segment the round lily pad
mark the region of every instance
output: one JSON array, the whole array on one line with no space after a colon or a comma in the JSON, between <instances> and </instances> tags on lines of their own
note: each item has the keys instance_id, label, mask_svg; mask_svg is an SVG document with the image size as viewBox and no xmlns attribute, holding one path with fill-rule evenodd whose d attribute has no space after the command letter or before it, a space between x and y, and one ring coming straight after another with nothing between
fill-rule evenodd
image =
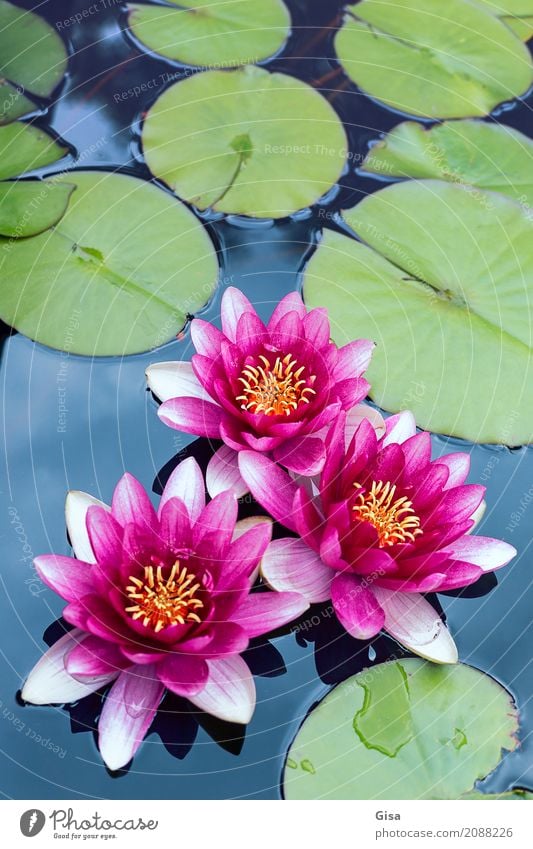
<instances>
[{"instance_id":1,"label":"round lily pad","mask_svg":"<svg viewBox=\"0 0 533 849\"><path fill-rule=\"evenodd\" d=\"M456 183L465 183L489 190L499 191L520 202L533 206L533 142L526 136L514 129L501 125L475 120L444 121L427 129L415 122L404 122L395 127L385 138L373 146L362 165L364 171L389 177L436 178Z\"/></svg>"},{"instance_id":2,"label":"round lily pad","mask_svg":"<svg viewBox=\"0 0 533 849\"><path fill-rule=\"evenodd\" d=\"M342 123L328 102L312 87L288 75L269 72L262 68L248 66L234 71L211 71L195 75L173 85L158 98L145 119L142 135L144 154L150 170L172 188L175 193L202 210L206 209L261 218L280 218L313 204L337 182L346 159L347 141Z\"/></svg>"},{"instance_id":3,"label":"round lily pad","mask_svg":"<svg viewBox=\"0 0 533 849\"><path fill-rule=\"evenodd\" d=\"M0 126L0 180L10 179L27 171L36 169L50 164L64 157L68 152L68 148L60 144L38 127L18 122L4 126Z\"/></svg>"},{"instance_id":4,"label":"round lily pad","mask_svg":"<svg viewBox=\"0 0 533 849\"><path fill-rule=\"evenodd\" d=\"M456 799L472 789L476 781L490 773L500 762L502 751L516 749L517 712L509 694L490 677L466 665L434 665L415 658L377 665L350 678L337 687L308 715L290 748L284 774L284 795L288 799Z\"/></svg>"},{"instance_id":5,"label":"round lily pad","mask_svg":"<svg viewBox=\"0 0 533 849\"><path fill-rule=\"evenodd\" d=\"M0 235L21 238L38 234L50 228L62 218L67 208L72 191L77 187L73 184L48 181L30 180L32 181L0 182Z\"/></svg>"},{"instance_id":6,"label":"round lily pad","mask_svg":"<svg viewBox=\"0 0 533 849\"><path fill-rule=\"evenodd\" d=\"M66 212L57 226L37 236L14 240L0 239L0 255L2 259L2 285L0 289L0 318L34 340L73 353L98 356L131 354L154 348L173 338L185 323L187 315L204 305L214 291L218 269L215 251L206 231L192 213L168 193L146 182L130 176L97 171L74 171L52 178L53 185L74 184L75 188Z\"/></svg>"},{"instance_id":7,"label":"round lily pad","mask_svg":"<svg viewBox=\"0 0 533 849\"><path fill-rule=\"evenodd\" d=\"M155 53L190 66L217 67L231 67L259 62L278 52L287 39L290 29L290 18L288 10L281 0L232 0L228 3L217 0L189 0L185 3L175 0L168 0L168 5L128 4L129 16L128 21L131 32L144 45Z\"/></svg>"},{"instance_id":8,"label":"round lily pad","mask_svg":"<svg viewBox=\"0 0 533 849\"><path fill-rule=\"evenodd\" d=\"M533 36L533 0L475 0L476 4L495 15L523 40L526 41Z\"/></svg>"},{"instance_id":9,"label":"round lily pad","mask_svg":"<svg viewBox=\"0 0 533 849\"><path fill-rule=\"evenodd\" d=\"M378 0L363 0L348 7L345 21L334 41L339 60L349 77L366 93L399 111L425 117L442 118L479 116L488 114L499 104L525 94L533 81L533 66L529 52L523 43L499 18L467 0L432 0L428 3L415 4L410 0L396 0L392 5Z\"/></svg>"},{"instance_id":10,"label":"round lily pad","mask_svg":"<svg viewBox=\"0 0 533 849\"><path fill-rule=\"evenodd\" d=\"M29 11L24 10L4 0L0 0L0 76L6 84L0 91L0 104L3 117L1 122L6 123L34 109L35 105L25 97L25 92L40 98L48 98L64 76L67 63L67 53L64 43L56 31L41 17Z\"/></svg>"},{"instance_id":11,"label":"round lily pad","mask_svg":"<svg viewBox=\"0 0 533 849\"><path fill-rule=\"evenodd\" d=\"M324 306L329 309L333 336L339 344L358 337L373 338L377 344L368 373L372 398L386 410L412 409L420 427L478 442L517 445L533 441L533 424L530 399L533 395L533 353L531 347L531 304L533 300L533 281L528 274L533 258L533 222L519 205L500 194L430 180L398 183L375 193L344 214L349 225L366 244L332 231L325 231L321 243L305 269L304 294L308 307Z\"/></svg>"}]
</instances>

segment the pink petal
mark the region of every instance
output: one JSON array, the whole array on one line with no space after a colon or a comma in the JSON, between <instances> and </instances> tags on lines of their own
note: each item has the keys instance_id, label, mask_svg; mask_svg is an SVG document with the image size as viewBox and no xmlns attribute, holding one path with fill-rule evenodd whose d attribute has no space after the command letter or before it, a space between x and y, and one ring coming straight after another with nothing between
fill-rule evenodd
<instances>
[{"instance_id":1,"label":"pink petal","mask_svg":"<svg viewBox=\"0 0 533 849\"><path fill-rule=\"evenodd\" d=\"M296 312L301 319L305 318L307 311L299 292L291 292L280 301L275 308L268 324L269 331L275 328L278 322L289 312Z\"/></svg>"},{"instance_id":2,"label":"pink petal","mask_svg":"<svg viewBox=\"0 0 533 849\"><path fill-rule=\"evenodd\" d=\"M65 659L65 668L71 676L82 680L110 674L116 676L128 663L117 646L90 634L79 644L74 646Z\"/></svg>"},{"instance_id":3,"label":"pink petal","mask_svg":"<svg viewBox=\"0 0 533 849\"><path fill-rule=\"evenodd\" d=\"M348 632L357 639L364 640L376 635L383 627L385 619L385 614L372 591L366 587L362 586L361 581L354 574L338 574L333 580L331 586L331 595L334 609L339 620Z\"/></svg>"},{"instance_id":4,"label":"pink petal","mask_svg":"<svg viewBox=\"0 0 533 849\"><path fill-rule=\"evenodd\" d=\"M194 319L191 323L191 338L196 350L200 355L205 356L211 359L216 359L220 354L222 343L225 339L224 334L217 328L213 325L201 319Z\"/></svg>"},{"instance_id":5,"label":"pink petal","mask_svg":"<svg viewBox=\"0 0 533 849\"><path fill-rule=\"evenodd\" d=\"M297 487L288 474L265 456L251 451L240 451L239 456L239 468L242 476L253 495L257 500L273 517L291 530L295 530L292 518L292 507Z\"/></svg>"},{"instance_id":6,"label":"pink petal","mask_svg":"<svg viewBox=\"0 0 533 849\"><path fill-rule=\"evenodd\" d=\"M372 340L358 339L338 349L338 360L333 372L333 379L337 381L360 376L365 372L370 364L372 354L375 344Z\"/></svg>"},{"instance_id":7,"label":"pink petal","mask_svg":"<svg viewBox=\"0 0 533 849\"><path fill-rule=\"evenodd\" d=\"M156 523L156 514L153 506L143 486L130 474L126 472L120 480L115 489L112 500L112 514L123 527L131 523L153 527Z\"/></svg>"},{"instance_id":8,"label":"pink petal","mask_svg":"<svg viewBox=\"0 0 533 849\"><path fill-rule=\"evenodd\" d=\"M457 648L448 630L438 614L431 605L422 595L415 593L406 593L388 590L380 587L374 587L373 591L385 613L384 629L407 648L425 659L438 663L456 663L458 658Z\"/></svg>"},{"instance_id":9,"label":"pink petal","mask_svg":"<svg viewBox=\"0 0 533 849\"><path fill-rule=\"evenodd\" d=\"M318 351L330 344L330 325L327 310L323 308L318 308L312 310L303 317L303 324L305 336L308 342Z\"/></svg>"},{"instance_id":10,"label":"pink petal","mask_svg":"<svg viewBox=\"0 0 533 849\"><path fill-rule=\"evenodd\" d=\"M331 582L336 573L324 564L318 555L299 539L286 538L272 541L265 552L261 564L261 572L266 583L275 590L300 593L310 604L325 601L331 597Z\"/></svg>"},{"instance_id":11,"label":"pink petal","mask_svg":"<svg viewBox=\"0 0 533 849\"><path fill-rule=\"evenodd\" d=\"M234 343L238 343L237 332L237 327L239 319L243 313L250 312L255 314L255 310L250 302L242 292L234 287L229 287L224 293L221 304L221 320L223 333Z\"/></svg>"},{"instance_id":12,"label":"pink petal","mask_svg":"<svg viewBox=\"0 0 533 849\"><path fill-rule=\"evenodd\" d=\"M39 705L71 703L81 699L104 686L116 677L116 673L78 681L68 674L65 668L65 656L82 641L87 638L87 634L75 628L63 636L51 647L45 652L29 674L22 690L21 697L26 702Z\"/></svg>"},{"instance_id":13,"label":"pink petal","mask_svg":"<svg viewBox=\"0 0 533 849\"><path fill-rule=\"evenodd\" d=\"M98 724L99 750L109 769L116 770L126 765L135 754L152 722L164 692L164 686L157 677L155 665L136 665L122 672L107 695Z\"/></svg>"},{"instance_id":14,"label":"pink petal","mask_svg":"<svg viewBox=\"0 0 533 849\"><path fill-rule=\"evenodd\" d=\"M159 515L167 502L172 498L179 498L187 508L191 522L196 522L205 506L205 485L201 470L194 458L190 457L181 462L172 472L163 491L159 507Z\"/></svg>"},{"instance_id":15,"label":"pink petal","mask_svg":"<svg viewBox=\"0 0 533 849\"><path fill-rule=\"evenodd\" d=\"M158 663L158 675L163 684L171 691L182 696L187 696L199 693L207 683L208 677L208 668L207 663L204 659L189 655L173 653Z\"/></svg>"},{"instance_id":16,"label":"pink petal","mask_svg":"<svg viewBox=\"0 0 533 849\"><path fill-rule=\"evenodd\" d=\"M66 556L48 555L42 555L34 558L34 565L38 574L45 584L67 601L77 601L85 595L94 591L94 575L92 575L93 565Z\"/></svg>"},{"instance_id":17,"label":"pink petal","mask_svg":"<svg viewBox=\"0 0 533 849\"><path fill-rule=\"evenodd\" d=\"M516 549L504 541L483 536L469 535L459 539L443 550L454 560L459 560L479 566L485 572L496 570L507 564L517 553Z\"/></svg>"},{"instance_id":18,"label":"pink petal","mask_svg":"<svg viewBox=\"0 0 533 849\"><path fill-rule=\"evenodd\" d=\"M105 565L116 566L120 564L122 556L123 529L110 512L98 506L90 506L86 514L87 529L92 549L100 566Z\"/></svg>"},{"instance_id":19,"label":"pink petal","mask_svg":"<svg viewBox=\"0 0 533 849\"><path fill-rule=\"evenodd\" d=\"M156 363L149 366L146 371L147 382L150 389L157 398L163 402L173 398L182 397L193 397L208 401L212 400L198 380L193 370L191 363L186 361Z\"/></svg>"},{"instance_id":20,"label":"pink petal","mask_svg":"<svg viewBox=\"0 0 533 849\"><path fill-rule=\"evenodd\" d=\"M272 527L272 522L268 518L266 522L259 522L235 539L235 537L226 555L223 569L216 588L220 588L240 583L244 577L252 579L257 572L257 567L267 548L271 539Z\"/></svg>"},{"instance_id":21,"label":"pink petal","mask_svg":"<svg viewBox=\"0 0 533 849\"><path fill-rule=\"evenodd\" d=\"M286 440L278 447L274 450L273 454L276 461L295 473L310 476L314 475L319 473L323 467L326 455L325 447L322 440L311 436L297 437Z\"/></svg>"},{"instance_id":22,"label":"pink petal","mask_svg":"<svg viewBox=\"0 0 533 849\"><path fill-rule=\"evenodd\" d=\"M384 447L392 443L397 443L401 444L412 437L416 435L416 423L414 415L409 411L403 411L398 414L389 417L385 420L386 434L381 445Z\"/></svg>"},{"instance_id":23,"label":"pink petal","mask_svg":"<svg viewBox=\"0 0 533 849\"><path fill-rule=\"evenodd\" d=\"M213 497L223 491L231 490L238 499L248 492L248 487L241 476L238 464L238 452L226 445L221 445L207 464L206 481L208 491L211 497Z\"/></svg>"},{"instance_id":24,"label":"pink petal","mask_svg":"<svg viewBox=\"0 0 533 849\"><path fill-rule=\"evenodd\" d=\"M247 596L232 613L232 620L242 626L250 638L270 632L294 620L309 608L309 603L303 596L292 592L258 592Z\"/></svg>"},{"instance_id":25,"label":"pink petal","mask_svg":"<svg viewBox=\"0 0 533 849\"><path fill-rule=\"evenodd\" d=\"M463 484L469 474L470 468L470 456L464 452L459 452L447 455L438 458L435 462L441 465L446 465L449 470L449 476L446 484L445 489L449 489Z\"/></svg>"},{"instance_id":26,"label":"pink petal","mask_svg":"<svg viewBox=\"0 0 533 849\"><path fill-rule=\"evenodd\" d=\"M86 515L89 507L95 505L109 511L110 507L87 493L79 491L70 491L67 495L65 507L66 522L68 533L76 558L93 564L96 560L89 539L86 526Z\"/></svg>"},{"instance_id":27,"label":"pink petal","mask_svg":"<svg viewBox=\"0 0 533 849\"><path fill-rule=\"evenodd\" d=\"M158 414L162 421L170 427L188 433L209 438L220 438L220 425L222 417L222 410L218 405L195 398L179 398L168 400L159 407Z\"/></svg>"},{"instance_id":28,"label":"pink petal","mask_svg":"<svg viewBox=\"0 0 533 849\"><path fill-rule=\"evenodd\" d=\"M254 680L246 663L239 655L226 658L207 661L209 669L209 678L207 684L199 694L189 697L191 702L201 709L225 721L243 724L247 724L252 717L255 707L256 697Z\"/></svg>"},{"instance_id":29,"label":"pink petal","mask_svg":"<svg viewBox=\"0 0 533 849\"><path fill-rule=\"evenodd\" d=\"M225 553L231 542L237 518L238 508L237 500L234 494L228 490L214 497L202 512L193 530L193 544L198 553L216 560Z\"/></svg>"},{"instance_id":30,"label":"pink petal","mask_svg":"<svg viewBox=\"0 0 533 849\"><path fill-rule=\"evenodd\" d=\"M382 416L378 411L366 404L362 403L357 405L347 412L346 416L345 433L345 449L346 451L354 435L362 420L365 419L369 421L375 429L377 437L380 438L385 434L385 421Z\"/></svg>"}]
</instances>

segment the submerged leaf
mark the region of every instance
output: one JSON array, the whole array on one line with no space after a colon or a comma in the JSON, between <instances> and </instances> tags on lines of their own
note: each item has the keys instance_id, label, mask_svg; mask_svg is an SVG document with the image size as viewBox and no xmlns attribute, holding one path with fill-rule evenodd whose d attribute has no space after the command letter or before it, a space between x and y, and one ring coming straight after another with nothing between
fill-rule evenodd
<instances>
[{"instance_id":1,"label":"submerged leaf","mask_svg":"<svg viewBox=\"0 0 533 849\"><path fill-rule=\"evenodd\" d=\"M412 409L420 427L474 441L517 445L533 441L533 422L530 399L533 395L533 365L531 311L533 284L530 273L533 256L533 223L521 207L500 194L430 180L392 185L371 195L343 216L365 244L328 230L305 270L304 293L308 307L324 306L329 309L334 340L340 345L356 338L372 338L377 344L368 373L373 400L387 410Z\"/></svg>"},{"instance_id":2,"label":"submerged leaf","mask_svg":"<svg viewBox=\"0 0 533 849\"><path fill-rule=\"evenodd\" d=\"M142 133L144 155L150 170L174 190L176 194L203 210L207 209L262 218L280 218L314 203L337 182L346 159L347 141L342 123L327 101L312 87L290 76L254 67L229 72L213 71L195 75L173 85L160 96L147 114Z\"/></svg>"},{"instance_id":3,"label":"submerged leaf","mask_svg":"<svg viewBox=\"0 0 533 849\"><path fill-rule=\"evenodd\" d=\"M168 0L168 5L162 6L143 3L128 4L130 29L139 41L155 53L190 66L217 67L232 67L259 62L275 54L287 39L290 29L290 16L282 0L232 0L228 3L217 0Z\"/></svg>"},{"instance_id":4,"label":"submerged leaf","mask_svg":"<svg viewBox=\"0 0 533 849\"><path fill-rule=\"evenodd\" d=\"M0 318L21 332L44 344L73 353L101 356L130 354L151 349L169 340L183 327L187 315L205 304L214 291L218 267L214 248L204 228L190 211L169 194L149 183L130 176L94 171L73 171L52 179L55 186L73 184L77 187L58 226L39 235L23 239L0 239L0 261L2 269L2 285L0 289Z\"/></svg>"},{"instance_id":5,"label":"submerged leaf","mask_svg":"<svg viewBox=\"0 0 533 849\"><path fill-rule=\"evenodd\" d=\"M466 665L435 665L414 658L377 665L350 678L331 691L307 717L289 750L289 761L284 776L284 791L286 799L457 799L472 789L476 781L490 773L499 763L502 751L516 749L517 712L509 694L490 677ZM313 772L302 767L305 762L313 764Z\"/></svg>"},{"instance_id":6,"label":"submerged leaf","mask_svg":"<svg viewBox=\"0 0 533 849\"><path fill-rule=\"evenodd\" d=\"M444 118L488 115L498 104L525 94L533 81L533 66L528 49L498 18L467 0L428 0L423 4L413 4L413 0L397 0L392 4L376 0L363 0L348 7L346 19L335 39L336 50L341 64L350 78L365 92L398 111L426 117Z\"/></svg>"}]
</instances>

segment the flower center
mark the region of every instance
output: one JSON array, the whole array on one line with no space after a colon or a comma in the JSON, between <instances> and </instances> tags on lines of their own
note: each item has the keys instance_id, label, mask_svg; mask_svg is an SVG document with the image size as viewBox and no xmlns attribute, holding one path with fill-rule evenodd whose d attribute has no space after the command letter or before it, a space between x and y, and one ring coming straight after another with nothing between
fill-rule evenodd
<instances>
[{"instance_id":1,"label":"flower center","mask_svg":"<svg viewBox=\"0 0 533 849\"><path fill-rule=\"evenodd\" d=\"M396 487L389 482L373 481L370 489L359 494L352 509L357 519L369 523L376 529L380 548L406 542L414 542L416 536L424 533L420 527L420 519L415 513L411 501L405 496L395 499ZM355 483L354 488L362 490L361 484Z\"/></svg>"},{"instance_id":2,"label":"flower center","mask_svg":"<svg viewBox=\"0 0 533 849\"><path fill-rule=\"evenodd\" d=\"M136 603L126 608L126 612L130 614L134 620L142 619L145 627L150 626L157 633L169 625L183 624L187 621L200 622L200 618L195 611L205 607L198 595L201 584L193 573L188 571L186 567L181 568L179 561L175 561L167 578L163 577L162 566L144 566L144 580L132 576L128 577L131 584L126 587L128 599Z\"/></svg>"},{"instance_id":3,"label":"flower center","mask_svg":"<svg viewBox=\"0 0 533 849\"><path fill-rule=\"evenodd\" d=\"M308 404L311 399L307 396L317 394L312 387L316 379L315 374L304 379L305 366L301 366L295 370L298 362L289 354L282 359L278 355L273 366L265 355L260 355L258 360L262 363L255 366L247 365L242 371L239 380L243 386L243 394L237 396L236 400L241 402L241 409L254 413L262 413L266 415L284 415L288 416L303 403Z\"/></svg>"}]
</instances>

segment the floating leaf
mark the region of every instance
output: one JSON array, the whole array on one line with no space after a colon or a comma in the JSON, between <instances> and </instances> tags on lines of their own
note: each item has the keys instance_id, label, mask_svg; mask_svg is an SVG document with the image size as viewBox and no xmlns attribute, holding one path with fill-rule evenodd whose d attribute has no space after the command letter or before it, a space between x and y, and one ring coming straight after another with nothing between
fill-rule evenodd
<instances>
[{"instance_id":1,"label":"floating leaf","mask_svg":"<svg viewBox=\"0 0 533 849\"><path fill-rule=\"evenodd\" d=\"M431 180L395 184L371 195L343 215L350 226L370 247L333 231L327 231L305 271L304 292L308 307L324 306L329 309L334 339L341 344L358 337L371 337L378 343L368 373L374 400L386 410L412 409L420 427L474 441L515 445L533 441L533 420L530 401L533 396L533 370L531 310L533 287L530 271L533 254L533 223L520 206L502 195Z\"/></svg>"},{"instance_id":2,"label":"floating leaf","mask_svg":"<svg viewBox=\"0 0 533 849\"><path fill-rule=\"evenodd\" d=\"M159 97L145 119L142 137L145 157L151 172L169 185L177 194L202 210L209 208L223 212L263 218L280 218L314 203L336 183L344 166L347 142L342 123L327 101L313 88L293 77L251 66L230 72L211 71L195 75L173 85Z\"/></svg>"},{"instance_id":3,"label":"floating leaf","mask_svg":"<svg viewBox=\"0 0 533 849\"><path fill-rule=\"evenodd\" d=\"M36 107L35 103L27 98L23 93L23 89L12 84L5 80L0 80L0 126L7 124L23 116L35 111Z\"/></svg>"},{"instance_id":4,"label":"floating leaf","mask_svg":"<svg viewBox=\"0 0 533 849\"><path fill-rule=\"evenodd\" d=\"M231 67L259 62L275 54L287 39L290 29L290 18L287 8L281 0L233 0L229 3L211 0L189 0L185 3L175 0L168 0L168 5L128 4L130 29L139 41L155 53L190 66L217 67Z\"/></svg>"},{"instance_id":5,"label":"floating leaf","mask_svg":"<svg viewBox=\"0 0 533 849\"><path fill-rule=\"evenodd\" d=\"M206 231L190 211L169 194L149 183L130 176L93 171L73 171L53 179L55 185L74 183L76 188L60 224L53 229L32 238L0 241L2 284L0 288L0 316L4 321L38 342L74 353L90 355L123 355L147 350L170 340L184 324L187 316L205 303L214 291L217 274L216 254Z\"/></svg>"},{"instance_id":6,"label":"floating leaf","mask_svg":"<svg viewBox=\"0 0 533 849\"><path fill-rule=\"evenodd\" d=\"M520 38L525 41L532 37L533 33L533 0L475 0L476 4L495 15L513 31Z\"/></svg>"},{"instance_id":7,"label":"floating leaf","mask_svg":"<svg viewBox=\"0 0 533 849\"><path fill-rule=\"evenodd\" d=\"M422 4L407 0L397 0L392 4L376 0L363 0L348 7L348 15L334 42L339 60L349 77L365 92L395 109L420 116L447 118L486 115L502 102L519 96L526 92L533 81L533 67L528 49L498 18L465 0L427 0Z\"/></svg>"},{"instance_id":8,"label":"floating leaf","mask_svg":"<svg viewBox=\"0 0 533 849\"><path fill-rule=\"evenodd\" d=\"M466 665L434 665L415 658L376 665L350 678L331 691L304 722L289 751L289 758L300 765L300 769L285 769L284 790L286 799L455 799L473 788L475 782L492 771L500 761L502 749L516 749L517 712L508 693L490 677ZM301 768L304 762L312 763L313 771Z\"/></svg>"},{"instance_id":9,"label":"floating leaf","mask_svg":"<svg viewBox=\"0 0 533 849\"><path fill-rule=\"evenodd\" d=\"M19 238L32 236L47 230L58 222L63 216L67 208L71 194L76 185L65 183L56 183L49 181L30 181L4 182L0 183L0 235Z\"/></svg>"},{"instance_id":10,"label":"floating leaf","mask_svg":"<svg viewBox=\"0 0 533 849\"><path fill-rule=\"evenodd\" d=\"M533 142L520 132L505 126L474 120L444 122L427 129L414 122L405 122L398 125L382 140L372 147L362 166L363 170L389 177L436 178L456 183L466 183L485 189L498 191L524 203L533 205Z\"/></svg>"},{"instance_id":11,"label":"floating leaf","mask_svg":"<svg viewBox=\"0 0 533 849\"><path fill-rule=\"evenodd\" d=\"M60 159L68 153L68 149L57 142L41 129L31 125L20 123L13 123L6 126L0 127L0 180L10 179L27 171L36 169L50 164Z\"/></svg>"},{"instance_id":12,"label":"floating leaf","mask_svg":"<svg viewBox=\"0 0 533 849\"><path fill-rule=\"evenodd\" d=\"M27 92L41 98L49 97L63 77L66 69L67 55L64 43L55 30L41 17L29 11L23 10L4 0L0 0L0 74L11 86L11 91L2 90L0 93L4 123L21 116L24 102L21 98L14 95L18 89L23 93ZM26 98L26 112L34 110L35 104L31 103L31 109L27 108L29 102ZM13 95L13 103L9 106L9 94Z\"/></svg>"}]
</instances>

